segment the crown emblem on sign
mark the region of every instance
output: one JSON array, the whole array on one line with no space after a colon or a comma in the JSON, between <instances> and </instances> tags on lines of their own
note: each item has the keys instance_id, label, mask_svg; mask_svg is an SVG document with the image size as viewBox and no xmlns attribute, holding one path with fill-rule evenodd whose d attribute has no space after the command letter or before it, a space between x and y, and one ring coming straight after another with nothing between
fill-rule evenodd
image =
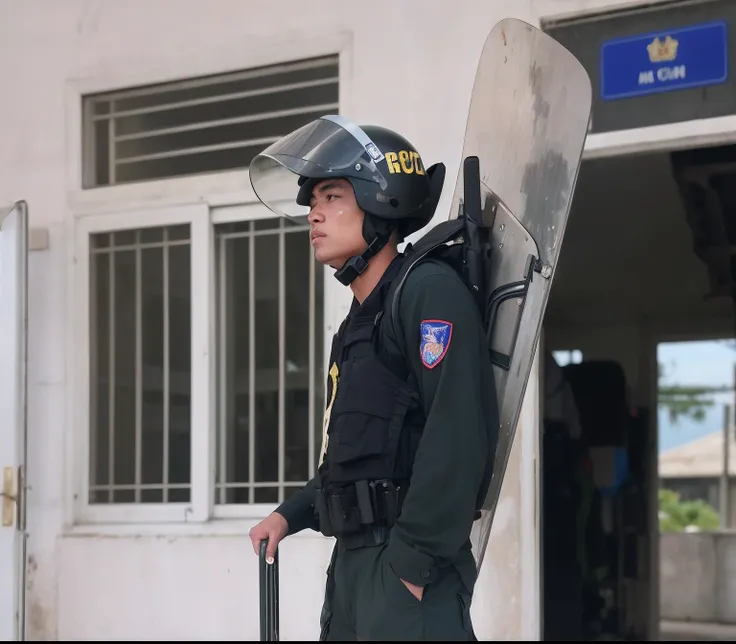
<instances>
[{"instance_id":1,"label":"crown emblem on sign","mask_svg":"<svg viewBox=\"0 0 736 644\"><path fill-rule=\"evenodd\" d=\"M668 35L663 42L658 36L647 46L650 61L654 63L658 62L673 61L677 56L677 52L679 44L677 40Z\"/></svg>"}]
</instances>

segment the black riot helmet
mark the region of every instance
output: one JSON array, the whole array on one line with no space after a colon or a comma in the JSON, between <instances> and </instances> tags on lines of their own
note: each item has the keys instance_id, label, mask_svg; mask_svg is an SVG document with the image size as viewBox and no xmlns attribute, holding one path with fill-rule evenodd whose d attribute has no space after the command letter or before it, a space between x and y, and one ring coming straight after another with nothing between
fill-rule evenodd
<instances>
[{"instance_id":1,"label":"black riot helmet","mask_svg":"<svg viewBox=\"0 0 736 644\"><path fill-rule=\"evenodd\" d=\"M314 186L325 179L341 178L351 182L358 206L364 211L363 236L368 247L360 256L354 257L338 270L336 276L346 286L365 270L369 261L388 241L392 232L397 231L399 241L428 224L433 215L440 197L446 169L441 163L426 168L420 155L411 143L395 132L379 126L358 126L340 116L328 115L306 124L271 145L253 159L250 165L250 181L259 200L276 214L303 222L310 212L310 202Z\"/></svg>"}]
</instances>

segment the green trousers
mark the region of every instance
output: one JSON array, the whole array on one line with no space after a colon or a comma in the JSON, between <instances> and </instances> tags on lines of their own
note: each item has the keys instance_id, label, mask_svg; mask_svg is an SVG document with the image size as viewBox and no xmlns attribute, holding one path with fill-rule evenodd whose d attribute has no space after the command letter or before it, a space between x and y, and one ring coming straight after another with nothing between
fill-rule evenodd
<instances>
[{"instance_id":1,"label":"green trousers","mask_svg":"<svg viewBox=\"0 0 736 644\"><path fill-rule=\"evenodd\" d=\"M338 540L328 570L324 605L321 617L321 641L476 641L470 615L471 595L455 568L447 567L435 582L425 587L422 601L418 600L405 586L393 570L385 555L386 544L347 549Z\"/></svg>"}]
</instances>

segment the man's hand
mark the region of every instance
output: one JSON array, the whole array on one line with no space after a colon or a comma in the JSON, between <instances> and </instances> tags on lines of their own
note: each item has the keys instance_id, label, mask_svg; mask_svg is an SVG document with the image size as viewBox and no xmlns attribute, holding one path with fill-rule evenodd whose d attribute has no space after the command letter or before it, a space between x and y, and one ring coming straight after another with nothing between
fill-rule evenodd
<instances>
[{"instance_id":1,"label":"man's hand","mask_svg":"<svg viewBox=\"0 0 736 644\"><path fill-rule=\"evenodd\" d=\"M266 560L268 564L272 564L279 542L287 535L288 529L288 524L285 518L276 512L272 512L271 514L256 525L248 532L251 539L254 551L258 556L260 551L260 542L268 538L268 543L266 555Z\"/></svg>"},{"instance_id":2,"label":"man's hand","mask_svg":"<svg viewBox=\"0 0 736 644\"><path fill-rule=\"evenodd\" d=\"M424 587L413 584L404 580L405 579L400 579L401 581L406 587L415 597L417 600L421 601L423 597Z\"/></svg>"}]
</instances>

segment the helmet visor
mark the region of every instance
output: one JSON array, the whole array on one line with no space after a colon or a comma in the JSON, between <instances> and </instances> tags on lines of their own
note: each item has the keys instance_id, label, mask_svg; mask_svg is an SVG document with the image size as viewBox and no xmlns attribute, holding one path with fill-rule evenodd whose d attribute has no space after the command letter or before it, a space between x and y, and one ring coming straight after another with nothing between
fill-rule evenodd
<instances>
[{"instance_id":1,"label":"helmet visor","mask_svg":"<svg viewBox=\"0 0 736 644\"><path fill-rule=\"evenodd\" d=\"M380 150L358 126L339 116L325 116L303 126L272 144L252 160L249 171L251 184L260 201L279 216L301 220L309 214L309 205L297 203L296 199L299 189L299 178L324 179L339 177L361 179L374 182L385 190L387 186L386 179L376 166L384 157Z\"/></svg>"}]
</instances>

